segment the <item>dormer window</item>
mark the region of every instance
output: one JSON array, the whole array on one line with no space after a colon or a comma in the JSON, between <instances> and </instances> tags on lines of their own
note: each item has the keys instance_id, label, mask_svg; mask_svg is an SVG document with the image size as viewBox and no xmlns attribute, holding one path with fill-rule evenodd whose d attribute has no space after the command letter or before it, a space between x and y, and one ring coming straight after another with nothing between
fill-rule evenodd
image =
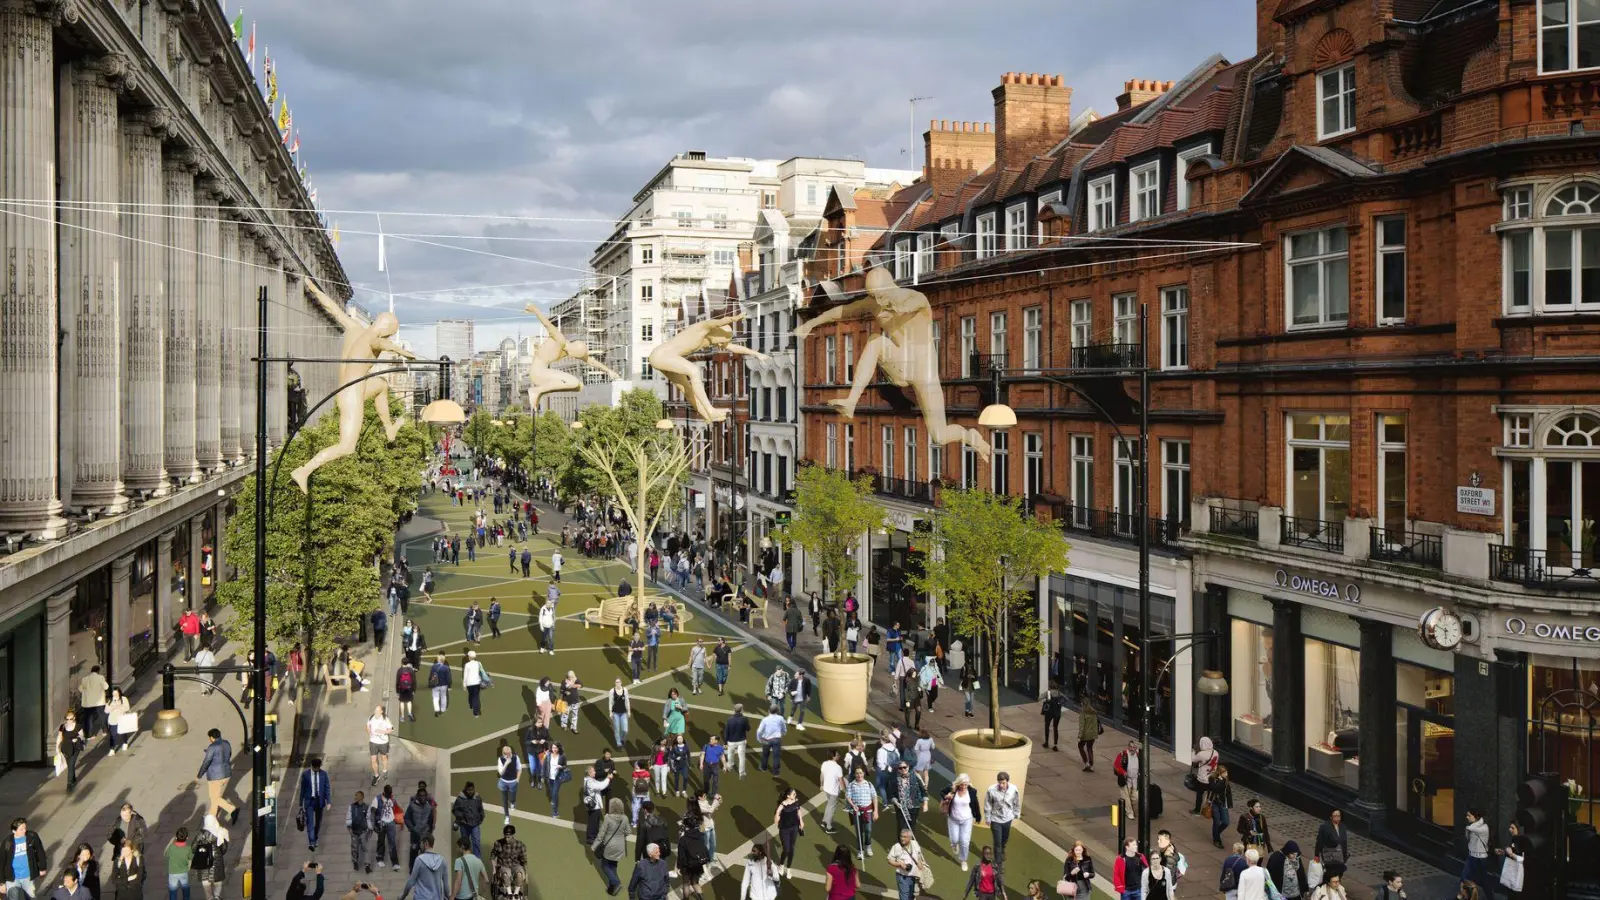
<instances>
[{"instance_id":1,"label":"dormer window","mask_svg":"<svg viewBox=\"0 0 1600 900\"><path fill-rule=\"evenodd\" d=\"M1160 215L1159 186L1159 161L1153 161L1147 164L1134 168L1131 172L1132 190L1133 194L1130 221L1137 221L1155 218Z\"/></svg>"},{"instance_id":2,"label":"dormer window","mask_svg":"<svg viewBox=\"0 0 1600 900\"><path fill-rule=\"evenodd\" d=\"M992 212L976 217L976 259L984 259L994 255L998 252L998 237L996 229L996 214Z\"/></svg>"},{"instance_id":3,"label":"dormer window","mask_svg":"<svg viewBox=\"0 0 1600 900\"><path fill-rule=\"evenodd\" d=\"M1539 0L1540 26L1540 71L1548 73L1570 71L1600 67L1600 6L1588 0Z\"/></svg>"},{"instance_id":4,"label":"dormer window","mask_svg":"<svg viewBox=\"0 0 1600 900\"><path fill-rule=\"evenodd\" d=\"M1007 208L1006 216L1005 249L1011 251L1025 249L1028 245L1027 208L1025 204L1018 204Z\"/></svg>"},{"instance_id":5,"label":"dormer window","mask_svg":"<svg viewBox=\"0 0 1600 900\"><path fill-rule=\"evenodd\" d=\"M1353 62L1318 75L1318 132L1319 140L1327 139L1354 131L1356 106L1355 67Z\"/></svg>"},{"instance_id":6,"label":"dormer window","mask_svg":"<svg viewBox=\"0 0 1600 900\"><path fill-rule=\"evenodd\" d=\"M1115 201L1115 174L1105 176L1089 183L1089 231L1097 231L1113 228L1116 224Z\"/></svg>"}]
</instances>

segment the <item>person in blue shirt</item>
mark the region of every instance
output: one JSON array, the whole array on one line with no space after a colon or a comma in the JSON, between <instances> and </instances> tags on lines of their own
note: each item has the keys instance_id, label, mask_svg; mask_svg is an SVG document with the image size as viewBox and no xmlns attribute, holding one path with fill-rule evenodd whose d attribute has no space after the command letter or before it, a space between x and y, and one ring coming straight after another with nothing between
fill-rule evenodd
<instances>
[{"instance_id":1,"label":"person in blue shirt","mask_svg":"<svg viewBox=\"0 0 1600 900\"><path fill-rule=\"evenodd\" d=\"M758 767L775 776L781 775L781 742L786 730L786 724L780 707L775 705L770 708L769 714L762 719L756 729L756 738L762 747L762 756Z\"/></svg>"},{"instance_id":2,"label":"person in blue shirt","mask_svg":"<svg viewBox=\"0 0 1600 900\"><path fill-rule=\"evenodd\" d=\"M429 672L428 683L431 691L434 714L437 718L448 710L448 695L452 682L452 672L448 664L446 656L441 653L437 657Z\"/></svg>"},{"instance_id":3,"label":"person in blue shirt","mask_svg":"<svg viewBox=\"0 0 1600 900\"><path fill-rule=\"evenodd\" d=\"M658 655L661 630L658 623L652 622L646 630L647 659L646 664L650 671L657 671L658 665Z\"/></svg>"},{"instance_id":4,"label":"person in blue shirt","mask_svg":"<svg viewBox=\"0 0 1600 900\"><path fill-rule=\"evenodd\" d=\"M702 782L706 790L710 795L715 796L719 794L720 782L720 774L723 767L727 748L722 744L720 736L712 735L703 750L702 759Z\"/></svg>"},{"instance_id":5,"label":"person in blue shirt","mask_svg":"<svg viewBox=\"0 0 1600 900\"><path fill-rule=\"evenodd\" d=\"M305 815L305 828L310 851L316 851L324 812L331 802L331 787L328 774L322 769L322 758L314 757L310 762L311 767L303 772L300 781L300 803Z\"/></svg>"},{"instance_id":6,"label":"person in blue shirt","mask_svg":"<svg viewBox=\"0 0 1600 900\"><path fill-rule=\"evenodd\" d=\"M889 654L889 666L891 673L897 668L902 652L902 640L898 622L893 622L886 632L886 644Z\"/></svg>"},{"instance_id":7,"label":"person in blue shirt","mask_svg":"<svg viewBox=\"0 0 1600 900\"><path fill-rule=\"evenodd\" d=\"M49 871L48 860L42 840L29 829L25 818L17 817L10 822L13 848L10 875L7 880L29 897L37 896L36 887L38 880L47 877Z\"/></svg>"},{"instance_id":8,"label":"person in blue shirt","mask_svg":"<svg viewBox=\"0 0 1600 900\"><path fill-rule=\"evenodd\" d=\"M488 620L491 630L491 634L493 638L499 638L501 634L498 624L502 613L502 607L500 601L496 598L491 598L491 603L488 612Z\"/></svg>"}]
</instances>

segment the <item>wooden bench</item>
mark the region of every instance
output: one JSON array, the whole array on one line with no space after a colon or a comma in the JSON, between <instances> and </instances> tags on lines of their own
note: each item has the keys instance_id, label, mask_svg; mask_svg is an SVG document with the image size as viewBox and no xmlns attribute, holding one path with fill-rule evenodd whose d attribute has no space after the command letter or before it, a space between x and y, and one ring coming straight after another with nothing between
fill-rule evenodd
<instances>
[{"instance_id":1,"label":"wooden bench","mask_svg":"<svg viewBox=\"0 0 1600 900\"><path fill-rule=\"evenodd\" d=\"M627 627L626 620L635 609L636 598L630 596L603 600L600 606L585 609L582 616L586 630L591 624L603 627L615 627L625 638ZM684 603L675 603L677 616L675 628L681 632L693 615Z\"/></svg>"}]
</instances>

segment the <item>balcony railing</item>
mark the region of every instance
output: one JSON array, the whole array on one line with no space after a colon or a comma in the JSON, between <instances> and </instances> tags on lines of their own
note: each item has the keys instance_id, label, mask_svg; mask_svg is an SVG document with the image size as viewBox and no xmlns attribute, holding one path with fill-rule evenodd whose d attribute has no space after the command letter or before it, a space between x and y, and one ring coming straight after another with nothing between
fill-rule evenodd
<instances>
[{"instance_id":1,"label":"balcony railing","mask_svg":"<svg viewBox=\"0 0 1600 900\"><path fill-rule=\"evenodd\" d=\"M1065 504L1054 506L1059 525L1065 532L1084 534L1099 538L1123 541L1138 541L1139 517L1124 512ZM1175 543L1181 529L1181 523L1175 519L1146 518L1145 522L1151 546L1164 547Z\"/></svg>"},{"instance_id":2,"label":"balcony railing","mask_svg":"<svg viewBox=\"0 0 1600 900\"><path fill-rule=\"evenodd\" d=\"M1072 369L1135 369L1143 366L1143 349L1136 343L1107 343L1071 348L1070 365Z\"/></svg>"},{"instance_id":3,"label":"balcony railing","mask_svg":"<svg viewBox=\"0 0 1600 900\"><path fill-rule=\"evenodd\" d=\"M991 372L995 367L1005 372L1008 363L1008 355L1003 353L999 354L987 353L971 353L968 360L969 369L962 377L978 379L989 377Z\"/></svg>"},{"instance_id":4,"label":"balcony railing","mask_svg":"<svg viewBox=\"0 0 1600 900\"><path fill-rule=\"evenodd\" d=\"M934 486L926 480L891 477L872 475L874 489L877 494L931 505L934 501Z\"/></svg>"},{"instance_id":5,"label":"balcony railing","mask_svg":"<svg viewBox=\"0 0 1600 900\"><path fill-rule=\"evenodd\" d=\"M1439 535L1416 532L1401 528L1379 529L1374 527L1369 533L1369 554L1371 559L1378 561L1423 566L1438 569L1443 569L1443 538Z\"/></svg>"},{"instance_id":6,"label":"balcony railing","mask_svg":"<svg viewBox=\"0 0 1600 900\"><path fill-rule=\"evenodd\" d=\"M1592 551L1575 553L1571 551L1554 552L1491 544L1490 569L1491 579L1536 588L1554 588L1570 590L1600 590L1600 555Z\"/></svg>"},{"instance_id":7,"label":"balcony railing","mask_svg":"<svg viewBox=\"0 0 1600 900\"><path fill-rule=\"evenodd\" d=\"M1344 553L1344 530L1342 521L1333 522L1307 518L1284 516L1281 521L1280 543L1284 545L1310 548L1335 553Z\"/></svg>"},{"instance_id":8,"label":"balcony railing","mask_svg":"<svg viewBox=\"0 0 1600 900\"><path fill-rule=\"evenodd\" d=\"M1259 541L1259 513L1253 510L1233 509L1222 507L1210 507L1210 533L1240 537L1255 541Z\"/></svg>"}]
</instances>

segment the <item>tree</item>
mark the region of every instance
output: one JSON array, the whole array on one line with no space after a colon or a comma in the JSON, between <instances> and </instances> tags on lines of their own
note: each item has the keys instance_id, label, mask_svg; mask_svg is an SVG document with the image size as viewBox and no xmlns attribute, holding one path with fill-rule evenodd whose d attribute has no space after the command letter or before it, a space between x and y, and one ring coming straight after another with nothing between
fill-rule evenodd
<instances>
[{"instance_id":1,"label":"tree","mask_svg":"<svg viewBox=\"0 0 1600 900\"><path fill-rule=\"evenodd\" d=\"M636 578L640 588L636 593L636 604L641 622L645 611L645 546L666 513L676 508L681 498L679 488L689 469L687 451L673 431L656 429L652 426L652 434L594 439L587 437L578 445L577 452L587 465L604 477L609 486L609 494L622 509L633 528L636 548ZM631 470L632 478L624 477Z\"/></svg>"},{"instance_id":2,"label":"tree","mask_svg":"<svg viewBox=\"0 0 1600 900\"><path fill-rule=\"evenodd\" d=\"M630 440L639 441L652 441L660 434L655 424L665 417L665 409L659 396L648 390L634 389L623 394L616 406L590 406L583 409L577 418L584 426L575 434L569 436L575 446L558 478L561 489L566 496L610 495L612 488L608 474L595 466L580 450L586 446ZM637 475L631 456L623 455L614 460L620 468L614 474L624 484L632 484Z\"/></svg>"},{"instance_id":3,"label":"tree","mask_svg":"<svg viewBox=\"0 0 1600 900\"><path fill-rule=\"evenodd\" d=\"M525 467L531 474L548 474L552 477L570 467L575 452L572 430L557 412L547 410L534 419L529 419L531 448L530 461Z\"/></svg>"},{"instance_id":4,"label":"tree","mask_svg":"<svg viewBox=\"0 0 1600 900\"><path fill-rule=\"evenodd\" d=\"M808 464L798 472L793 516L789 524L778 531L776 539L786 550L797 544L804 548L822 576L824 596L835 596L852 590L859 580L859 569L851 551L858 546L863 534L883 526L885 510L872 500L873 489L870 478L863 477L852 481L846 473ZM845 655L841 644L835 653L841 658Z\"/></svg>"},{"instance_id":5,"label":"tree","mask_svg":"<svg viewBox=\"0 0 1600 900\"><path fill-rule=\"evenodd\" d=\"M1009 641L1012 658L1023 665L1036 659L1042 650L1036 596L1029 584L1067 567L1070 546L1058 528L1023 512L1019 498L965 490L946 490L934 519L935 548L920 573L912 573L908 579L917 590L943 598L952 632L971 636L990 648L998 648L1003 633ZM987 653L988 666L990 743L1000 744L999 653Z\"/></svg>"}]
</instances>

